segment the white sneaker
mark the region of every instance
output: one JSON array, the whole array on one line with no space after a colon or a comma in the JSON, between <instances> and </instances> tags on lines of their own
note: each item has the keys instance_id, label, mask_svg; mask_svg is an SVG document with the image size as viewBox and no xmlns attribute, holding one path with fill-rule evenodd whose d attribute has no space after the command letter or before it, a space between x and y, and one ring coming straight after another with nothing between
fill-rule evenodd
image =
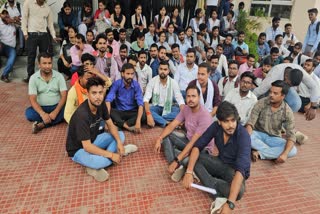
<instances>
[{"instance_id":1,"label":"white sneaker","mask_svg":"<svg viewBox=\"0 0 320 214\"><path fill-rule=\"evenodd\" d=\"M128 144L124 146L125 153L124 156L126 156L130 154L131 153L133 153L137 151L138 149L138 147L136 145L132 144Z\"/></svg>"},{"instance_id":2,"label":"white sneaker","mask_svg":"<svg viewBox=\"0 0 320 214\"><path fill-rule=\"evenodd\" d=\"M96 181L103 182L109 179L109 173L104 169L91 169L93 168L86 167L86 171L88 175L93 176Z\"/></svg>"},{"instance_id":3,"label":"white sneaker","mask_svg":"<svg viewBox=\"0 0 320 214\"><path fill-rule=\"evenodd\" d=\"M185 173L186 169L181 165L180 167L176 169L174 173L172 174L171 179L175 182L179 182L181 180Z\"/></svg>"},{"instance_id":4,"label":"white sneaker","mask_svg":"<svg viewBox=\"0 0 320 214\"><path fill-rule=\"evenodd\" d=\"M217 214L217 211L227 202L227 198L217 197L215 201L212 202L210 210L210 214Z\"/></svg>"}]
</instances>

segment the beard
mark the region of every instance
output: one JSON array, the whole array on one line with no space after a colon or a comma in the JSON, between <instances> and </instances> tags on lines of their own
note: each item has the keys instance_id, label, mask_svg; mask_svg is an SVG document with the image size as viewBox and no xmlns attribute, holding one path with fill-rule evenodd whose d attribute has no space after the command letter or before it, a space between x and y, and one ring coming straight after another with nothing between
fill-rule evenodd
<instances>
[{"instance_id":1,"label":"beard","mask_svg":"<svg viewBox=\"0 0 320 214\"><path fill-rule=\"evenodd\" d=\"M131 83L133 79L131 78L127 78L129 79L124 79L125 83L130 84Z\"/></svg>"},{"instance_id":2,"label":"beard","mask_svg":"<svg viewBox=\"0 0 320 214\"><path fill-rule=\"evenodd\" d=\"M167 75L163 73L159 74L159 77L162 79L166 79L168 75Z\"/></svg>"}]
</instances>

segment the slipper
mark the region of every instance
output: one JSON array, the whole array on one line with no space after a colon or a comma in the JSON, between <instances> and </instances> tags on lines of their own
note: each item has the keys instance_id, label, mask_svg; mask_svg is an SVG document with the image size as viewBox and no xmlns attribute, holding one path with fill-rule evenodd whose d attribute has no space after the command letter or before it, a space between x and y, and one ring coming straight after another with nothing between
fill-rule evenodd
<instances>
[{"instance_id":1,"label":"slipper","mask_svg":"<svg viewBox=\"0 0 320 214\"><path fill-rule=\"evenodd\" d=\"M124 156L126 156L130 154L131 153L133 153L137 151L138 149L138 147L136 145L132 144L128 144L124 146L124 150L125 150Z\"/></svg>"},{"instance_id":2,"label":"slipper","mask_svg":"<svg viewBox=\"0 0 320 214\"><path fill-rule=\"evenodd\" d=\"M215 199L216 200L212 202L210 209L210 214L217 214L221 207L227 202L227 198L218 197Z\"/></svg>"}]
</instances>

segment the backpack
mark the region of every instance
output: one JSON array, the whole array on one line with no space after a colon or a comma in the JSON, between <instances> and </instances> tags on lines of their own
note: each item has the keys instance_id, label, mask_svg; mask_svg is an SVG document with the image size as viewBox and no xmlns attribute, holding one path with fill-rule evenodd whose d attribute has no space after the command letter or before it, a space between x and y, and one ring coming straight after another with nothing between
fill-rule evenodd
<instances>
[{"instance_id":1,"label":"backpack","mask_svg":"<svg viewBox=\"0 0 320 214\"><path fill-rule=\"evenodd\" d=\"M224 88L228 80L228 76L225 76L223 79L222 86L223 84L223 88ZM239 85L239 79L238 77L234 83L234 88L237 88Z\"/></svg>"},{"instance_id":2,"label":"backpack","mask_svg":"<svg viewBox=\"0 0 320 214\"><path fill-rule=\"evenodd\" d=\"M301 62L302 54L298 54L297 64L300 65L301 65ZM292 52L287 56L291 57L292 53Z\"/></svg>"},{"instance_id":3,"label":"backpack","mask_svg":"<svg viewBox=\"0 0 320 214\"><path fill-rule=\"evenodd\" d=\"M16 5L18 10L21 16L21 6L19 2L16 2ZM6 2L4 6L4 7L7 11L8 6L8 2Z\"/></svg>"}]
</instances>

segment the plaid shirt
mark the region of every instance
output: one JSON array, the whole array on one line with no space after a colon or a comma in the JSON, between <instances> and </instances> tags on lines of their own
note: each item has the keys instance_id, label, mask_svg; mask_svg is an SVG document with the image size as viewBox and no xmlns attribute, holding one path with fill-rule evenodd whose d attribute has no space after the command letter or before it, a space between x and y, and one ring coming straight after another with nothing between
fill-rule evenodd
<instances>
[{"instance_id":1,"label":"plaid shirt","mask_svg":"<svg viewBox=\"0 0 320 214\"><path fill-rule=\"evenodd\" d=\"M282 125L286 131L286 139L295 142L296 140L294 128L295 128L294 116L292 111L286 102L283 101L279 108L278 108L276 112L272 112L269 96L258 101L253 108L249 119L247 124L252 126L254 130L266 133L269 135L274 136L281 137Z\"/></svg>"}]
</instances>

